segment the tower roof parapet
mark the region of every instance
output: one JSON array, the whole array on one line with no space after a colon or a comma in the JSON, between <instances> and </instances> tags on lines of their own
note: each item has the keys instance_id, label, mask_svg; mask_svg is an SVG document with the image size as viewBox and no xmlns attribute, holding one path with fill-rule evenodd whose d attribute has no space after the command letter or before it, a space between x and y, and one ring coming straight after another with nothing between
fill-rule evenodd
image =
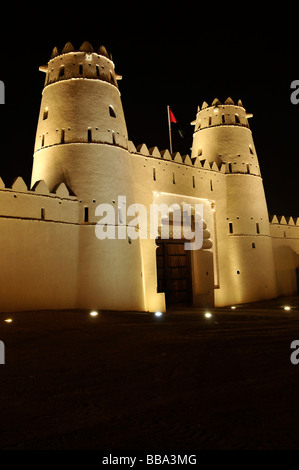
<instances>
[{"instance_id":1,"label":"tower roof parapet","mask_svg":"<svg viewBox=\"0 0 299 470\"><path fill-rule=\"evenodd\" d=\"M204 109L221 105L232 106L236 106L241 107L244 109L245 109L241 100L241 99L238 100L236 105L235 103L231 97L228 97L223 103L217 98L214 99L210 105L205 101L203 102L201 108L200 108L199 104L198 107L197 112Z\"/></svg>"},{"instance_id":2,"label":"tower roof parapet","mask_svg":"<svg viewBox=\"0 0 299 470\"><path fill-rule=\"evenodd\" d=\"M39 67L39 70L46 73L46 77L45 86L62 80L77 78L85 78L101 80L109 83L117 87L117 81L123 77L115 73L115 69L112 57L102 44L96 51L88 41L84 41L77 50L71 42L67 42L60 52L56 46L54 47L48 64Z\"/></svg>"},{"instance_id":3,"label":"tower roof parapet","mask_svg":"<svg viewBox=\"0 0 299 470\"><path fill-rule=\"evenodd\" d=\"M197 109L197 114L196 119L191 122L191 125L195 125L195 132L203 128L227 125L243 126L249 128L248 119L254 115L251 114L246 112L246 111L241 100L239 99L236 104L230 96L223 103L217 98L214 99L210 105L205 101Z\"/></svg>"},{"instance_id":4,"label":"tower roof parapet","mask_svg":"<svg viewBox=\"0 0 299 470\"><path fill-rule=\"evenodd\" d=\"M67 42L62 49L60 53L59 50L55 45L51 54L50 59L52 59L58 56L69 53L70 52L81 52L92 53L94 52L98 54L104 56L109 59L112 60L112 58L111 54L109 55L105 47L102 45L98 48L97 53L94 49L90 42L86 41L84 41L81 45L79 49L76 49L71 42Z\"/></svg>"}]
</instances>

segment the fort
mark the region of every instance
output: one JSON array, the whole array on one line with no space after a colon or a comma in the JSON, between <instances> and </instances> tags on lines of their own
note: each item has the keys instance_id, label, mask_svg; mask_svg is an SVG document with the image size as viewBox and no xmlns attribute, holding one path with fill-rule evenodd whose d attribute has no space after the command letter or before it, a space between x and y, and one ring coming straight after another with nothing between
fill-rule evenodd
<instances>
[{"instance_id":1,"label":"fort","mask_svg":"<svg viewBox=\"0 0 299 470\"><path fill-rule=\"evenodd\" d=\"M20 176L8 189L0 179L0 220L1 258L0 311L55 309L87 309L161 311L173 306L225 306L296 294L298 290L299 254L299 217L269 216L256 150L248 121L251 117L240 100L236 103L229 97L222 103L216 98L210 105L205 102L199 107L193 123L194 129L191 155L182 155L142 144L137 146L129 139L118 84L121 76L117 74L111 57L102 45L96 52L89 42L84 42L78 51L68 42L60 53L55 47L47 65L39 68L46 74L36 134L31 184L29 189ZM127 205L140 204L147 208L152 204L178 205L181 209L186 203L203 206L203 243L201 249L190 251L184 249L185 239L174 237L173 211L166 215L170 231L169 239L162 238L163 220L159 220L158 237L129 237L99 240L94 232L97 222L96 207L100 204L114 204L116 214L120 214L119 196L125 196ZM115 230L122 223L118 216L115 221Z\"/></svg>"}]
</instances>

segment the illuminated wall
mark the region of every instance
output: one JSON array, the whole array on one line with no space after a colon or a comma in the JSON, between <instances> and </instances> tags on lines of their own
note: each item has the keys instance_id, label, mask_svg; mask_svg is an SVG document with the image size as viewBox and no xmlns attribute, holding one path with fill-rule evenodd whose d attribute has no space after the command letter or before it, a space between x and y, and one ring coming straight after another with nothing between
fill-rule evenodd
<instances>
[{"instance_id":1,"label":"illuminated wall","mask_svg":"<svg viewBox=\"0 0 299 470\"><path fill-rule=\"evenodd\" d=\"M297 274L299 263L299 224L296 220L274 217L270 224L258 159L248 121L249 115L239 100L237 106L230 97L223 103L216 99L210 106L205 102L196 114L191 155L182 155L142 144L136 147L128 138L125 120L113 61L104 47L95 52L89 43L85 43L77 50L68 42L60 54L55 47L49 63L41 68L46 74L36 136L31 189L19 177L10 189L0 180L0 229L1 255L0 310L16 310L77 308L152 311L165 310L165 295L157 290L156 244L150 233L150 206L155 203L203 204L204 238L202 248L191 253L193 306L223 306L272 298L297 293ZM147 210L147 237L98 240L95 229L101 218L96 211L99 204L107 203L115 207L115 218L111 226L117 231L124 225L119 213L118 196L126 196L126 204L141 203Z\"/></svg>"}]
</instances>

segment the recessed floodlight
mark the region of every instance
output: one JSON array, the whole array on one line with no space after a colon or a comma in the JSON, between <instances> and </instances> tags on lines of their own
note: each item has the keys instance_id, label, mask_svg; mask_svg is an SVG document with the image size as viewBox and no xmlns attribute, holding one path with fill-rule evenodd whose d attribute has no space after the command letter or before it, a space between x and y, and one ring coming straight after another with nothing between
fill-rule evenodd
<instances>
[{"instance_id":1,"label":"recessed floodlight","mask_svg":"<svg viewBox=\"0 0 299 470\"><path fill-rule=\"evenodd\" d=\"M236 306L231 306L231 309L234 309L232 310L236 309Z\"/></svg>"},{"instance_id":2,"label":"recessed floodlight","mask_svg":"<svg viewBox=\"0 0 299 470\"><path fill-rule=\"evenodd\" d=\"M11 323L12 321L12 319L10 318L8 318L4 320L6 323Z\"/></svg>"},{"instance_id":3,"label":"recessed floodlight","mask_svg":"<svg viewBox=\"0 0 299 470\"><path fill-rule=\"evenodd\" d=\"M209 312L207 312L203 315L207 318L211 318L212 314Z\"/></svg>"},{"instance_id":4,"label":"recessed floodlight","mask_svg":"<svg viewBox=\"0 0 299 470\"><path fill-rule=\"evenodd\" d=\"M291 308L290 306L284 306L284 310L288 311L292 309Z\"/></svg>"},{"instance_id":5,"label":"recessed floodlight","mask_svg":"<svg viewBox=\"0 0 299 470\"><path fill-rule=\"evenodd\" d=\"M154 315L157 317L161 317L163 315L162 312L158 311L157 312L156 311Z\"/></svg>"},{"instance_id":6,"label":"recessed floodlight","mask_svg":"<svg viewBox=\"0 0 299 470\"><path fill-rule=\"evenodd\" d=\"M98 315L98 312L96 311L91 311L90 314L90 316L94 317Z\"/></svg>"}]
</instances>

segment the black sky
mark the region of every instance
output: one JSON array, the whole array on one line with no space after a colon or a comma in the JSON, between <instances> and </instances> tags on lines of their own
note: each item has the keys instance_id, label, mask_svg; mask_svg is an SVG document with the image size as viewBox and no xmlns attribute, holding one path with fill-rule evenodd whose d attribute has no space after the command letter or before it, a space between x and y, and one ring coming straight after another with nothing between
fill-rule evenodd
<instances>
[{"instance_id":1,"label":"black sky","mask_svg":"<svg viewBox=\"0 0 299 470\"><path fill-rule=\"evenodd\" d=\"M172 12L166 24L153 9L150 17L146 18L146 8L142 11L134 9L135 19L130 18L128 7L123 14L111 5L108 18L103 12L101 5L82 13L81 18L48 16L46 9L39 12L45 21L17 24L13 15L8 21L9 26L2 35L0 79L4 81L6 89L6 104L0 107L0 173L6 185L10 185L14 177L21 175L29 185L30 179L35 132L45 74L38 71L38 66L47 63L54 45L61 49L68 40L77 48L87 39L96 48L103 44L112 55L118 73L124 77L119 84L130 139L137 145L145 142L149 148L156 145L162 150L169 147L166 106L170 105L185 134L184 140L174 138L174 150L190 154L193 127L189 123L195 118L197 106L204 101L211 103L216 96L222 102L229 96L236 102L240 98L247 111L255 116L249 121L258 155L270 214L292 215L299 216L299 208L297 184L299 147L299 105L293 105L290 100L292 80L299 79L295 26L292 16L287 20L283 20L278 10L275 21L269 18L265 21L254 15L246 23L240 7L237 11L240 15L238 21L231 17L227 10L225 18L216 12L211 16L193 15L191 10L187 16L181 16L181 11Z\"/></svg>"}]
</instances>

